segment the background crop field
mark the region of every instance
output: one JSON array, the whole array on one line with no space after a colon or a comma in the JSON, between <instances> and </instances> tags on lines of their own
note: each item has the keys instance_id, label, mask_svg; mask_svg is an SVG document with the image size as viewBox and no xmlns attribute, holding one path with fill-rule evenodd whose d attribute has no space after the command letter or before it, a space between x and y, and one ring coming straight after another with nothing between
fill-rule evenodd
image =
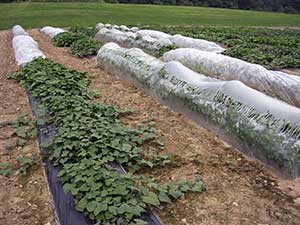
<instances>
[{"instance_id":1,"label":"background crop field","mask_svg":"<svg viewBox=\"0 0 300 225\"><path fill-rule=\"evenodd\" d=\"M9 29L15 24L20 24L26 28L30 28L41 27L47 25L51 25L64 27L77 25L88 26L94 25L98 22L131 25L220 25L243 26L299 26L300 22L300 15L277 13L248 11L210 8L196 7L173 6L143 5L106 4L100 3L76 3L20 3L0 4L0 29Z\"/></svg>"}]
</instances>

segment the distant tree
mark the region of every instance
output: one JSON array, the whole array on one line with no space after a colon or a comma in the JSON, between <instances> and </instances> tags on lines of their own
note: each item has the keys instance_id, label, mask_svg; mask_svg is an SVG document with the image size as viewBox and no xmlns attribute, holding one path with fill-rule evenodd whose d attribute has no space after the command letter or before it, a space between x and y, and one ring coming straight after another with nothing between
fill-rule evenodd
<instances>
[{"instance_id":1,"label":"distant tree","mask_svg":"<svg viewBox=\"0 0 300 225\"><path fill-rule=\"evenodd\" d=\"M213 7L228 8L236 8L248 10L254 10L277 11L295 13L300 12L300 0L104 0L107 1L119 1L120 3L145 4L153 4L176 5L180 5ZM1 1L11 1L9 0L0 0Z\"/></svg>"},{"instance_id":2,"label":"distant tree","mask_svg":"<svg viewBox=\"0 0 300 225\"><path fill-rule=\"evenodd\" d=\"M251 5L251 0L239 0L238 3L239 10L240 9L246 9L246 10L250 9Z\"/></svg>"}]
</instances>

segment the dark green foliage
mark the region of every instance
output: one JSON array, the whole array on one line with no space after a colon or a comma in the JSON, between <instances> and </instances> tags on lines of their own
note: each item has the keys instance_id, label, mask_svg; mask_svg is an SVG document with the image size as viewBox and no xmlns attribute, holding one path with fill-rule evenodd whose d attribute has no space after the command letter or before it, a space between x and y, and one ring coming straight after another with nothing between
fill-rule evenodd
<instances>
[{"instance_id":1,"label":"dark green foliage","mask_svg":"<svg viewBox=\"0 0 300 225\"><path fill-rule=\"evenodd\" d=\"M159 56L158 54L159 57L163 55L165 53L172 50L176 49L176 46L172 45L170 46L164 46L159 49Z\"/></svg>"},{"instance_id":2,"label":"dark green foliage","mask_svg":"<svg viewBox=\"0 0 300 225\"><path fill-rule=\"evenodd\" d=\"M74 55L81 58L89 56L96 55L98 51L102 45L100 42L89 38L83 38L74 42L70 47L70 53Z\"/></svg>"},{"instance_id":3,"label":"dark green foliage","mask_svg":"<svg viewBox=\"0 0 300 225\"><path fill-rule=\"evenodd\" d=\"M37 131L35 127L35 120L32 120L29 116L28 114L21 114L13 121L8 124L9 125L14 129L14 135L18 136L17 145L21 146L25 146L28 140L33 138L36 137L37 133Z\"/></svg>"},{"instance_id":4,"label":"dark green foliage","mask_svg":"<svg viewBox=\"0 0 300 225\"><path fill-rule=\"evenodd\" d=\"M153 27L153 28L167 32L171 34L175 34L177 33L196 38L204 39L224 44L227 49L223 54L244 60L251 63L256 63L264 66L270 69L278 69L292 67L300 67L300 30L280 30L261 28L250 28L210 27L193 26L185 27L173 26L171 27Z\"/></svg>"},{"instance_id":5,"label":"dark green foliage","mask_svg":"<svg viewBox=\"0 0 300 225\"><path fill-rule=\"evenodd\" d=\"M7 162L0 162L0 176L9 176L11 174L12 170L12 169L11 165Z\"/></svg>"},{"instance_id":6,"label":"dark green foliage","mask_svg":"<svg viewBox=\"0 0 300 225\"><path fill-rule=\"evenodd\" d=\"M28 174L27 173L30 167L36 163L35 159L32 157L21 157L17 158L17 159L19 163L20 167L19 169L20 173L24 174Z\"/></svg>"},{"instance_id":7,"label":"dark green foliage","mask_svg":"<svg viewBox=\"0 0 300 225\"><path fill-rule=\"evenodd\" d=\"M77 34L81 34L89 37L94 37L97 32L98 31L94 28L87 27L83 27L75 26L76 27L72 27L69 29L69 33L70 32Z\"/></svg>"},{"instance_id":8,"label":"dark green foliage","mask_svg":"<svg viewBox=\"0 0 300 225\"><path fill-rule=\"evenodd\" d=\"M141 225L146 223L138 218L146 211L147 205L158 206L162 203L171 201L180 197L186 192L202 192L202 183L200 178L193 182L184 180L160 185L152 179L139 175L132 173L142 168L152 167L159 162L167 163L168 158L164 155L146 159L144 154L143 143L151 141L156 137L153 123L142 124L136 129L123 124L119 119L119 110L112 106L92 102L94 94L88 91L88 81L86 73L72 70L46 59L37 59L10 76L16 79L40 101L51 113L51 117L47 122L53 121L57 129L57 133L53 140L43 144L42 148L46 160L51 160L55 166L60 168L59 176L63 184L64 190L73 194L77 210L81 211L99 224ZM121 174L110 166L112 162L120 162L131 173Z\"/></svg>"},{"instance_id":9,"label":"dark green foliage","mask_svg":"<svg viewBox=\"0 0 300 225\"><path fill-rule=\"evenodd\" d=\"M275 11L280 12L284 12L293 13L300 12L300 0L197 0L199 1L191 0L157 0L153 1L141 0L119 0L120 3L146 4L176 5L197 6L225 8L237 9L254 10Z\"/></svg>"},{"instance_id":10,"label":"dark green foliage","mask_svg":"<svg viewBox=\"0 0 300 225\"><path fill-rule=\"evenodd\" d=\"M67 47L71 46L71 44L78 40L86 37L85 35L72 33L70 32L64 32L56 35L52 40L53 44L58 47Z\"/></svg>"}]
</instances>

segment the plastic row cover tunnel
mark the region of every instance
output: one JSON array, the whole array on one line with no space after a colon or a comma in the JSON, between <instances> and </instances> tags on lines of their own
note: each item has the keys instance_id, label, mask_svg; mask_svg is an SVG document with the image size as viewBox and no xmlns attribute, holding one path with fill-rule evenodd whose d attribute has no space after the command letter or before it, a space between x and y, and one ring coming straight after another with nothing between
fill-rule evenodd
<instances>
[{"instance_id":1,"label":"plastic row cover tunnel","mask_svg":"<svg viewBox=\"0 0 300 225\"><path fill-rule=\"evenodd\" d=\"M100 41L105 43L110 42L114 42L124 47L130 48L135 47L140 48L152 55L157 56L159 56L162 48L172 48L173 44L169 39L165 38L161 38L157 39L149 36L144 36L142 37L137 35L136 33L129 31L124 32L114 28L111 29L103 28L99 30L95 36L96 39Z\"/></svg>"},{"instance_id":2,"label":"plastic row cover tunnel","mask_svg":"<svg viewBox=\"0 0 300 225\"><path fill-rule=\"evenodd\" d=\"M75 210L74 198L71 193L65 193L63 189L62 183L58 177L59 169L52 164L49 160L45 160L44 165L47 177L49 188L51 192L55 207L55 212L58 219L57 224L64 225L91 225L95 223L95 221L92 221L83 214ZM52 124L48 124L42 125L37 124L39 146L53 138L57 131L57 128ZM42 114L44 119L45 115L49 120L49 112L40 105L38 100L31 95L31 93L28 93L29 101L34 115L37 119ZM142 219L148 222L148 225L162 225L158 217L149 210L142 215ZM18 65L26 66L26 64L30 62L37 57L27 56L28 60L24 63L20 63L17 54L19 54L18 50L15 49L15 54ZM112 165L115 169L121 173L125 173L125 171L121 165L116 163ZM21 46L23 45L27 46L27 40L29 39L17 39L16 44ZM38 45L31 37L27 35L28 38L33 41L31 46L34 47L38 50ZM41 57L46 58L42 54ZM13 28L12 32L16 31ZM29 53L25 51L24 54ZM25 58L25 55L21 57ZM19 26L19 28L23 28ZM15 38L20 36L16 36Z\"/></svg>"},{"instance_id":3,"label":"plastic row cover tunnel","mask_svg":"<svg viewBox=\"0 0 300 225\"><path fill-rule=\"evenodd\" d=\"M249 148L250 153L275 168L285 176L294 177L299 176L300 170L300 128L298 125L300 122L300 110L297 108L275 99L246 86L242 83L238 81L222 81L204 76L192 71L178 62L173 61L165 63L153 57L148 55L141 50L136 48L130 49L121 48L116 43L108 43L99 50L97 57L98 64L107 71L122 76L126 79L136 82L149 91L156 97L164 101L175 102L192 111L221 131Z\"/></svg>"},{"instance_id":4,"label":"plastic row cover tunnel","mask_svg":"<svg viewBox=\"0 0 300 225\"><path fill-rule=\"evenodd\" d=\"M104 42L114 42L124 47L137 47L142 49L150 54L157 56L159 53L160 48L165 47L169 48L180 47L185 47L198 49L211 52L219 53L224 51L224 49L218 45L216 43L200 39L196 39L180 35L170 35L160 31L152 30L142 30L134 31L125 29L121 29L120 27L115 25L111 27L107 27L104 25L99 26L97 23L96 28L99 32L96 34L96 38Z\"/></svg>"},{"instance_id":5,"label":"plastic row cover tunnel","mask_svg":"<svg viewBox=\"0 0 300 225\"><path fill-rule=\"evenodd\" d=\"M31 38L25 31L21 26L17 25L12 28L13 38L12 42L14 51L15 53L16 60L18 65L24 65L29 62L36 58L41 57L45 58L44 54L39 50L39 48L38 43Z\"/></svg>"},{"instance_id":6,"label":"plastic row cover tunnel","mask_svg":"<svg viewBox=\"0 0 300 225\"><path fill-rule=\"evenodd\" d=\"M278 98L298 107L300 106L300 77L283 73L281 72L268 70L260 65L248 63L242 60L223 55L187 48L180 48L165 53L161 59L166 62L175 60L178 61L184 65L197 72L202 73L211 77L218 78L222 80L238 80L251 87L267 94Z\"/></svg>"},{"instance_id":7,"label":"plastic row cover tunnel","mask_svg":"<svg viewBox=\"0 0 300 225\"><path fill-rule=\"evenodd\" d=\"M57 34L61 33L66 32L66 30L59 28L48 26L44 27L41 30L41 32L45 33L45 34L51 38L54 38Z\"/></svg>"},{"instance_id":8,"label":"plastic row cover tunnel","mask_svg":"<svg viewBox=\"0 0 300 225\"><path fill-rule=\"evenodd\" d=\"M124 32L128 31L135 32L139 30L139 28L137 27L132 27L130 28L125 25L114 25L108 24L98 23L97 25L96 23L95 29L99 31L100 29L105 28L110 29L112 28L117 29L122 31L126 31Z\"/></svg>"}]
</instances>

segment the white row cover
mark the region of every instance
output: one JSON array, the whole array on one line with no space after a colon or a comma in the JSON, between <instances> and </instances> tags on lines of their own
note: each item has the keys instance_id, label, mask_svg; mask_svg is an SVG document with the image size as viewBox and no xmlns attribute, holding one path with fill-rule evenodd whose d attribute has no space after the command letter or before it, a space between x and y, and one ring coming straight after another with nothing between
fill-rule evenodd
<instances>
[{"instance_id":1,"label":"white row cover","mask_svg":"<svg viewBox=\"0 0 300 225\"><path fill-rule=\"evenodd\" d=\"M292 176L298 176L300 169L299 155L300 143L298 140L300 135L300 109L296 108L276 99L270 97L260 92L248 87L239 81L221 81L195 72L175 61L165 63L145 53L141 50L136 48L130 49L122 48L114 43L109 43L101 47L98 53L97 58L98 65L110 73L114 73L127 79L137 81L153 93L152 94L164 99L176 100L183 103L183 105L198 113L203 117L207 119L225 132L239 138L242 142L250 145L253 149L260 150L259 154L261 159L267 159L267 163L273 163L277 166L282 167Z\"/></svg>"},{"instance_id":2,"label":"white row cover","mask_svg":"<svg viewBox=\"0 0 300 225\"><path fill-rule=\"evenodd\" d=\"M12 32L14 37L20 35L28 35L28 33L19 25L15 25L14 27L13 25Z\"/></svg>"},{"instance_id":3,"label":"white row cover","mask_svg":"<svg viewBox=\"0 0 300 225\"><path fill-rule=\"evenodd\" d=\"M66 30L59 28L48 26L44 27L41 30L41 32L45 33L45 34L51 38L54 38L57 34L61 33L66 32Z\"/></svg>"},{"instance_id":4,"label":"white row cover","mask_svg":"<svg viewBox=\"0 0 300 225\"><path fill-rule=\"evenodd\" d=\"M172 42L168 39L164 38L156 39L150 36L137 37L136 33L130 32L124 32L117 29L111 28L113 29L101 28L95 36L96 39L101 41L105 43L110 42L114 42L124 47L130 48L135 47L140 48L149 53L149 54L158 55L159 53L160 48L164 47L165 46L173 46Z\"/></svg>"},{"instance_id":5,"label":"white row cover","mask_svg":"<svg viewBox=\"0 0 300 225\"><path fill-rule=\"evenodd\" d=\"M98 23L95 27L98 31L104 28L111 29L113 28L116 29L126 32L127 31L135 32L139 30L139 28L137 27L132 27L130 28L125 25L119 25L121 26L108 24Z\"/></svg>"},{"instance_id":6,"label":"white row cover","mask_svg":"<svg viewBox=\"0 0 300 225\"><path fill-rule=\"evenodd\" d=\"M145 39L150 40L154 43L154 40L164 40L163 42L168 42L169 46L173 46L181 48L193 48L201 50L210 52L219 53L223 52L225 49L213 42L208 41L201 39L197 39L177 34L178 35L170 35L166 33L160 31L152 30L139 30L137 31L133 28L128 28L128 30L126 26L121 26L106 24L98 23L95 28L100 31L102 30L102 35L104 34L103 29L106 28L105 32L109 32L109 29L117 30L125 32L129 30L136 34L137 39ZM122 37L111 37L111 39L106 41L116 42L124 47L123 43L117 41L116 39L122 39ZM152 52L147 51L147 49L141 48L151 54ZM140 47L137 45L130 45L133 47ZM108 39L107 37L104 39ZM111 32L114 33L116 32ZM127 34L122 34L125 35ZM165 46L167 45L162 45ZM99 36L100 39L100 35Z\"/></svg>"},{"instance_id":7,"label":"white row cover","mask_svg":"<svg viewBox=\"0 0 300 225\"><path fill-rule=\"evenodd\" d=\"M215 53L220 53L224 51L225 49L213 42L204 40L202 39L197 39L177 34L178 35L173 35L170 39L174 44L176 47L183 48L192 48Z\"/></svg>"},{"instance_id":8,"label":"white row cover","mask_svg":"<svg viewBox=\"0 0 300 225\"><path fill-rule=\"evenodd\" d=\"M41 57L45 58L45 56L39 49L38 43L32 39L29 35L18 35L18 33L16 37L14 34L14 37L12 41L13 45L13 48L15 53L15 57L18 65L25 65L25 64L30 62L36 58Z\"/></svg>"},{"instance_id":9,"label":"white row cover","mask_svg":"<svg viewBox=\"0 0 300 225\"><path fill-rule=\"evenodd\" d=\"M140 30L136 32L137 36L141 38L145 36L149 36L156 39L163 38L167 39L171 38L171 35L165 33L160 31L152 30Z\"/></svg>"},{"instance_id":10,"label":"white row cover","mask_svg":"<svg viewBox=\"0 0 300 225\"><path fill-rule=\"evenodd\" d=\"M217 53L222 53L225 49L213 42L208 41L201 39L197 39L177 34L178 35L173 35L173 36L163 32L154 30L141 30L136 32L139 37L148 36L158 39L161 38L169 39L173 44L175 46L181 48L192 48L199 49L205 51Z\"/></svg>"},{"instance_id":11,"label":"white row cover","mask_svg":"<svg viewBox=\"0 0 300 225\"><path fill-rule=\"evenodd\" d=\"M272 71L268 70L260 65L248 63L242 60L219 54L187 48L179 48L166 53L162 56L162 60L167 62L175 60L180 62L184 65L197 72L202 73L211 77L218 78L222 80L238 80L255 89L272 96L277 97L291 104L300 107L300 77L283 73L282 72Z\"/></svg>"}]
</instances>

